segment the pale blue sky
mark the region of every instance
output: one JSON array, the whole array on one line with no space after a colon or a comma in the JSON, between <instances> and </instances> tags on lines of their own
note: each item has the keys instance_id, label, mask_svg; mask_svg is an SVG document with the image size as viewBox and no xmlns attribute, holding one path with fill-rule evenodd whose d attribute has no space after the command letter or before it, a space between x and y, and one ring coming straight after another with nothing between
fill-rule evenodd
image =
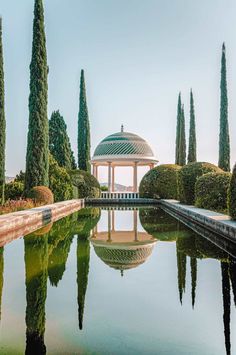
<instances>
[{"instance_id":1,"label":"pale blue sky","mask_svg":"<svg viewBox=\"0 0 236 355\"><path fill-rule=\"evenodd\" d=\"M85 69L92 138L92 151L103 137L120 129L120 124L124 124L126 130L139 134L149 141L161 163L174 162L177 94L181 90L186 110L186 119L189 120L189 91L192 86L194 93L197 123L198 157L201 161L218 162L219 97L220 63L222 41L226 41L229 97L229 115L231 142L232 164L236 159L236 52L235 24L236 20L236 2L232 0L113 0L45 0L45 14L49 72L49 116L53 110L60 109L66 121L74 150L76 150L77 128L77 119L79 100L79 77L81 68ZM6 96L7 140L7 175L13 175L25 167L25 156L28 119L29 67L31 54L33 8L34 0L0 0L0 12L3 17ZM131 183L130 173L124 174L120 171L116 180L122 183Z\"/></svg>"}]
</instances>

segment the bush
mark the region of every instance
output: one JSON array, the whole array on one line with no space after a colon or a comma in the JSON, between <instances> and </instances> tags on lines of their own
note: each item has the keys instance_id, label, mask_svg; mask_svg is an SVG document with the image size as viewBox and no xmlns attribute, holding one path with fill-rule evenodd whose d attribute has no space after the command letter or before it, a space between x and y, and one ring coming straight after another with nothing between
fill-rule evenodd
<instances>
[{"instance_id":1,"label":"bush","mask_svg":"<svg viewBox=\"0 0 236 355\"><path fill-rule=\"evenodd\" d=\"M54 201L53 193L52 192L48 187L42 186L37 186L33 188L28 192L27 197L31 199L38 205L45 205L52 204Z\"/></svg>"},{"instance_id":2,"label":"bush","mask_svg":"<svg viewBox=\"0 0 236 355\"><path fill-rule=\"evenodd\" d=\"M203 208L213 210L220 212L224 212L227 208L227 195L231 177L231 174L226 172L220 173L212 172L214 173L208 173L198 178L195 187L195 205L200 208Z\"/></svg>"},{"instance_id":3,"label":"bush","mask_svg":"<svg viewBox=\"0 0 236 355\"><path fill-rule=\"evenodd\" d=\"M229 215L233 218L231 219L236 220L236 166L235 164L233 171L233 172L230 183L228 194L228 203Z\"/></svg>"},{"instance_id":4,"label":"bush","mask_svg":"<svg viewBox=\"0 0 236 355\"><path fill-rule=\"evenodd\" d=\"M177 199L177 173L182 168L178 165L170 164L164 164L166 165L161 165L149 171L143 178L140 184L139 191L141 197L146 198L158 198L158 197L166 199Z\"/></svg>"},{"instance_id":5,"label":"bush","mask_svg":"<svg viewBox=\"0 0 236 355\"><path fill-rule=\"evenodd\" d=\"M8 200L17 200L21 198L23 194L24 189L24 185L22 182L12 181L14 182L7 183L5 186L5 199Z\"/></svg>"},{"instance_id":6,"label":"bush","mask_svg":"<svg viewBox=\"0 0 236 355\"><path fill-rule=\"evenodd\" d=\"M50 154L49 161L49 186L54 195L54 198L55 202L63 201L72 199L73 197L73 187L70 176L65 168L60 167L55 159Z\"/></svg>"},{"instance_id":7,"label":"bush","mask_svg":"<svg viewBox=\"0 0 236 355\"><path fill-rule=\"evenodd\" d=\"M99 198L101 194L100 186L97 180L94 176L87 172L80 170L71 170L70 173L72 184L74 187L74 197L77 198Z\"/></svg>"},{"instance_id":8,"label":"bush","mask_svg":"<svg viewBox=\"0 0 236 355\"><path fill-rule=\"evenodd\" d=\"M0 206L0 215L3 214L11 213L19 211L24 210L30 209L35 207L34 203L32 200L28 199L24 200L23 199L19 200L10 200L5 203L4 206Z\"/></svg>"},{"instance_id":9,"label":"bush","mask_svg":"<svg viewBox=\"0 0 236 355\"><path fill-rule=\"evenodd\" d=\"M188 204L194 204L195 202L195 184L198 178L203 175L210 172L214 172L219 173L223 172L220 168L210 163L202 162L197 162L195 163L191 163L182 167L178 174L178 188L179 198L180 202Z\"/></svg>"}]
</instances>

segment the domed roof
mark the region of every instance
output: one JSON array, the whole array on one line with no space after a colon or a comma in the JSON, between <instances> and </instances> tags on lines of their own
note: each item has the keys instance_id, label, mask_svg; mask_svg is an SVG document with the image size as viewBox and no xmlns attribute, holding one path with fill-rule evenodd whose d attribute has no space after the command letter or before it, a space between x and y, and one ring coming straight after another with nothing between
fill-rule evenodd
<instances>
[{"instance_id":1,"label":"domed roof","mask_svg":"<svg viewBox=\"0 0 236 355\"><path fill-rule=\"evenodd\" d=\"M91 161L112 160L118 160L120 159L125 160L130 159L157 161L154 157L154 153L149 145L144 139L137 135L129 132L124 132L122 125L121 132L115 133L106 137L106 138L101 141L95 150L94 155Z\"/></svg>"}]
</instances>

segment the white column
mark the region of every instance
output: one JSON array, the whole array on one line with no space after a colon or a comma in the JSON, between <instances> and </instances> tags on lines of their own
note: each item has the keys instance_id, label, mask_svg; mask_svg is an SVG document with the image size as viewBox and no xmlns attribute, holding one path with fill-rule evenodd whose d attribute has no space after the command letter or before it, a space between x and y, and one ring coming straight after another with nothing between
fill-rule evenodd
<instances>
[{"instance_id":1,"label":"white column","mask_svg":"<svg viewBox=\"0 0 236 355\"><path fill-rule=\"evenodd\" d=\"M94 177L96 177L95 174L95 164L92 164L92 173Z\"/></svg>"},{"instance_id":2,"label":"white column","mask_svg":"<svg viewBox=\"0 0 236 355\"><path fill-rule=\"evenodd\" d=\"M134 163L133 172L133 192L138 192L137 189L138 191L137 180L137 167L138 163L136 162Z\"/></svg>"},{"instance_id":3,"label":"white column","mask_svg":"<svg viewBox=\"0 0 236 355\"><path fill-rule=\"evenodd\" d=\"M95 169L95 176L97 180L98 178L98 166L96 164Z\"/></svg>"},{"instance_id":4,"label":"white column","mask_svg":"<svg viewBox=\"0 0 236 355\"><path fill-rule=\"evenodd\" d=\"M112 166L112 192L116 191L115 190L115 166Z\"/></svg>"},{"instance_id":5,"label":"white column","mask_svg":"<svg viewBox=\"0 0 236 355\"><path fill-rule=\"evenodd\" d=\"M111 162L108 162L108 192L111 192Z\"/></svg>"}]
</instances>

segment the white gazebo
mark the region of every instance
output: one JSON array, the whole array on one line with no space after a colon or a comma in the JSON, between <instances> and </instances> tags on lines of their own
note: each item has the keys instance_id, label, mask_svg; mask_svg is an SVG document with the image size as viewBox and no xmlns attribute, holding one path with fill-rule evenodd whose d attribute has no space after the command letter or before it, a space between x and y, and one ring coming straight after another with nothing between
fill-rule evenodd
<instances>
[{"instance_id":1,"label":"white gazebo","mask_svg":"<svg viewBox=\"0 0 236 355\"><path fill-rule=\"evenodd\" d=\"M95 150L91 162L93 169L93 175L98 179L98 170L100 166L108 166L108 192L114 192L115 188L115 167L133 167L133 192L138 193L138 180L137 178L139 166L147 166L151 169L157 164L158 160L154 156L152 149L146 141L138 135L124 131L124 128L122 124L120 132L110 135L101 141Z\"/></svg>"}]
</instances>

